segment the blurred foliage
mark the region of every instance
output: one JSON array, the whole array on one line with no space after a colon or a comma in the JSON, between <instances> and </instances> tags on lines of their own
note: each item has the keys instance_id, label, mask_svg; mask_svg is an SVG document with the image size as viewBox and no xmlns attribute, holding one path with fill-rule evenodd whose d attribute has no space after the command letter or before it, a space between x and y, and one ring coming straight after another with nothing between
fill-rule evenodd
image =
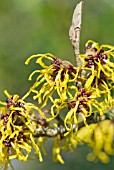
<instances>
[{"instance_id":1,"label":"blurred foliage","mask_svg":"<svg viewBox=\"0 0 114 170\"><path fill-rule=\"evenodd\" d=\"M68 35L69 29L71 22L74 9L79 0L9 0L5 0L0 2L0 78L1 76L0 88L1 100L5 98L2 90L6 89L12 94L17 93L22 96L28 89L31 83L27 81L28 76L32 70L34 70L35 65L34 63L29 66L25 66L24 61L32 54L49 52L59 57L70 61L75 63L73 51ZM85 42L89 39L92 39L100 43L105 44L105 43L114 45L113 41L114 37L113 29L114 27L113 17L114 15L114 0L97 0L93 1L89 0L85 0L85 3L83 15L83 21L81 35L81 51L83 52ZM81 155L86 150L80 149L71 155L67 154L66 158L66 165L64 166L57 164L52 163L50 160L45 160L45 163L41 166L37 164L34 170L39 169L65 169L69 170L72 165L72 169L83 169L82 164L86 169L95 167L99 170L110 169L112 168L112 163L109 165L95 165L94 163L90 163L86 162L84 156ZM32 165L30 169L34 168ZM28 163L24 165L26 167ZM31 162L30 164L35 164ZM16 168L18 170L21 168Z\"/></svg>"}]
</instances>

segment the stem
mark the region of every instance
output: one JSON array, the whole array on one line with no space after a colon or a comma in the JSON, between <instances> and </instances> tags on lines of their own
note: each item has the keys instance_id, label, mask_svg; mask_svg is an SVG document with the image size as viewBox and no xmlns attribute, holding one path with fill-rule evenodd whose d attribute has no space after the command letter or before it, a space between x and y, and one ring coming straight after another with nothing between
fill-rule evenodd
<instances>
[{"instance_id":1,"label":"stem","mask_svg":"<svg viewBox=\"0 0 114 170\"><path fill-rule=\"evenodd\" d=\"M63 138L65 133L66 133L68 132L65 127L64 125L61 125L56 128L46 127L40 127L36 129L35 128L34 137L44 136L47 137L54 137L58 135L59 133L62 138ZM86 121L88 125L92 124L93 123L97 123L103 121L105 119L109 119L109 117L105 116L102 120L99 114L95 114L93 113L90 117L86 118ZM73 130L75 133L77 126L78 128L78 130L82 128L83 127L85 127L85 125L84 121L79 122L76 126L76 124L73 124Z\"/></svg>"},{"instance_id":2,"label":"stem","mask_svg":"<svg viewBox=\"0 0 114 170\"><path fill-rule=\"evenodd\" d=\"M77 68L78 67L82 65L82 63L78 55L80 54L80 34L81 28L82 14L82 10L84 2L85 1L82 1L78 4L77 4L73 14L72 22L72 26L71 24L69 31L69 35L72 45L74 49L76 64Z\"/></svg>"}]
</instances>

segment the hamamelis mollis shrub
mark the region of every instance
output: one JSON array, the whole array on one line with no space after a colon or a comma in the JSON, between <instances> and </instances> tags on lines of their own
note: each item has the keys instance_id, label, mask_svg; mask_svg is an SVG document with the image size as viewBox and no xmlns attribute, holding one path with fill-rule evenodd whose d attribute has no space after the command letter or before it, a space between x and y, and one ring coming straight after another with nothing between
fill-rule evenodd
<instances>
[{"instance_id":1,"label":"hamamelis mollis shrub","mask_svg":"<svg viewBox=\"0 0 114 170\"><path fill-rule=\"evenodd\" d=\"M10 95L6 90L4 91L7 97L6 102L0 102L1 107L0 108L0 164L1 168L6 169L11 165L11 160L15 158L26 162L33 147L41 163L43 160L42 155L45 155L46 152L43 145L50 136L53 140L52 155L54 161L58 161L63 164L64 160L61 156L61 151L72 151L79 145L85 143L93 150L86 156L90 160L94 160L98 159L105 163L105 162L109 162L109 156L114 154L114 116L113 107L114 101L113 97L114 81L114 65L113 61L114 55L114 46L108 45L100 45L90 39L85 45L85 53L79 55L82 62L82 66L76 67L68 61L64 61L50 53L34 55L28 58L25 63L27 65L35 58L38 65L37 69L30 74L29 79L32 81L33 76L36 75L36 80L25 95L21 97L16 94ZM31 94L37 102L27 103L26 100Z\"/></svg>"}]
</instances>

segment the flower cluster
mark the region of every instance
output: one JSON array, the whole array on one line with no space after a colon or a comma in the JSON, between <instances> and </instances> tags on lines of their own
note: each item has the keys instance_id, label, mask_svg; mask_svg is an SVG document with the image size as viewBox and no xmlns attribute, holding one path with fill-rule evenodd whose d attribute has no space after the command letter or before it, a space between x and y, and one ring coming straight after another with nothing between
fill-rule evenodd
<instances>
[{"instance_id":1,"label":"flower cluster","mask_svg":"<svg viewBox=\"0 0 114 170\"><path fill-rule=\"evenodd\" d=\"M29 79L30 81L35 73L39 73L34 84L30 89L27 95L32 92L35 94L34 99L38 99L38 104L42 103L41 109L48 104L47 103L49 98L51 102L51 108L50 113L51 117L45 117L48 122L56 118L60 117L66 129L66 134L65 132L64 137L73 133L75 129L72 127L76 124L77 125L75 131L79 130L78 129L78 124L82 121L84 121L85 126L90 129L90 127L86 119L94 113L99 113L101 120L104 115L106 109L113 106L114 100L112 95L114 86L113 87L114 77L114 65L112 59L114 56L114 47L109 45L103 45L99 46L99 44L91 40L89 40L86 44L85 54L80 54L79 56L83 63L83 65L79 67L75 67L67 61L63 61L60 59L50 54L44 54L34 55L27 59L26 64L28 64L32 58L37 58L36 63L40 65L43 69L36 70L30 75ZM43 59L47 59L51 61L51 64L48 66L46 61L43 61ZM64 114L64 109L68 110Z\"/></svg>"},{"instance_id":2,"label":"flower cluster","mask_svg":"<svg viewBox=\"0 0 114 170\"><path fill-rule=\"evenodd\" d=\"M29 77L30 81L35 73L39 73L37 77L35 82L27 94L28 96L32 92L35 94L34 99L38 99L38 104L42 103L41 108L47 105L48 100L52 101L51 112L51 118L47 118L48 121L53 119L57 117L60 112L63 108L67 108L68 111L64 119L64 124L68 131L71 131L73 124L77 124L81 117L83 118L86 125L87 125L86 121L86 117L90 116L94 112L99 112L102 117L103 111L108 107L112 107L114 101L112 97L111 91L114 89L112 84L114 80L114 75L113 73L114 65L111 61L114 55L114 47L109 45L105 45L99 46L99 44L91 40L86 43L86 49L85 54L82 54L79 56L83 62L83 65L80 67L74 67L71 63L67 61L63 61L56 57L51 54L40 54L32 56L27 59L26 64L28 64L32 58L37 58L36 63L43 68L39 70L35 70ZM45 64L48 61L43 61L46 59L51 61L51 64L49 66ZM104 101L102 103L102 97Z\"/></svg>"},{"instance_id":3,"label":"flower cluster","mask_svg":"<svg viewBox=\"0 0 114 170\"><path fill-rule=\"evenodd\" d=\"M40 150L38 146L34 137L34 131L37 126L40 126L39 121L36 121L36 122L32 120L34 117L34 109L38 111L39 109L34 105L30 103L27 103L17 95L10 95L6 90L5 93L7 96L6 102L0 102L0 105L2 105L0 108L0 154L0 165L4 165L6 169L7 169L10 164L10 160L15 158L19 160L26 161L28 157L30 152L31 152L32 148L34 148L36 152L39 156L39 160L42 161L42 158Z\"/></svg>"},{"instance_id":4,"label":"flower cluster","mask_svg":"<svg viewBox=\"0 0 114 170\"><path fill-rule=\"evenodd\" d=\"M114 132L114 113L108 112L107 114L106 111L113 107L114 103L113 95L114 85L114 66L113 62L114 52L114 47L109 45L103 45L99 46L99 44L91 40L89 40L86 44L85 54L80 54L79 56L83 63L83 65L79 67L75 67L68 61L63 61L57 57L49 53L33 55L26 60L25 64L29 64L32 59L36 57L36 64L38 65L38 69L32 72L29 77L31 81L34 75L37 75L35 81L26 94L21 98L17 95L10 95L6 90L5 93L7 97L6 102L0 102L0 130L1 128L0 137L0 166L5 165L6 170L10 164L10 160L15 158L23 161L27 160L32 148L33 147L38 155L40 161L43 161L40 149L41 147L45 154L44 143L47 137L53 137L53 141L54 143L52 151L54 160L62 163L63 165L64 162L60 154L61 150L74 150L78 144L83 142L88 144L93 149L93 153L88 156L88 158L93 160L97 157L104 162L108 162L108 155L114 154L113 144ZM25 99L32 93L33 95L33 99L38 101L38 104L26 103Z\"/></svg>"}]
</instances>

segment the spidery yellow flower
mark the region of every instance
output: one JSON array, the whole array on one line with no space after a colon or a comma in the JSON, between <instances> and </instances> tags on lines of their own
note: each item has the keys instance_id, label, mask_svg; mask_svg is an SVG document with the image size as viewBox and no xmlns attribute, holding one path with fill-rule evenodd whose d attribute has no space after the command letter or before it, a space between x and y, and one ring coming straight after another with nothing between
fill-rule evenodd
<instances>
[{"instance_id":1,"label":"spidery yellow flower","mask_svg":"<svg viewBox=\"0 0 114 170\"><path fill-rule=\"evenodd\" d=\"M104 96L105 103L108 104L111 108L113 104L113 100L112 96L111 91L113 91L114 85L113 87L114 77L114 64L112 61L114 57L114 46L108 45L103 45L99 46L99 44L91 40L90 40L86 43L86 47L85 54L80 54L79 56L83 63L82 69L85 70L86 74L85 75L86 79L84 87L87 89L90 88L94 89L94 91L96 91L97 96Z\"/></svg>"},{"instance_id":2,"label":"spidery yellow flower","mask_svg":"<svg viewBox=\"0 0 114 170\"><path fill-rule=\"evenodd\" d=\"M28 64L32 58L36 58L37 57L36 63L40 65L42 67L41 71L40 69L36 70L29 76L29 80L31 80L33 75L36 73L39 73L38 77L37 77L35 82L27 94L28 96L31 92L35 93L34 99L38 99L38 103L43 103L42 106L43 107L46 105L48 100L50 96L53 96L53 94L57 94L57 98L60 98L62 102L63 101L67 100L69 98L73 98L72 93L69 91L73 90L76 91L76 87L74 86L74 82L77 78L78 76L79 68L74 67L71 63L67 61L63 61L60 59L52 55L53 54L42 54L34 55L27 59L25 63ZM44 64L43 58L44 59L51 60L51 64L49 66ZM39 88L41 84L42 86L43 87ZM70 86L68 85L70 82Z\"/></svg>"},{"instance_id":3,"label":"spidery yellow flower","mask_svg":"<svg viewBox=\"0 0 114 170\"><path fill-rule=\"evenodd\" d=\"M15 158L22 161L27 161L30 151L31 153L32 147L33 147L38 155L40 161L43 161L40 150L37 144L33 134L34 134L34 129L36 125L35 125L33 121L31 121L31 114L33 117L33 111L36 107L32 104L31 103L27 103L17 95L10 95L6 90L5 93L7 96L6 102L0 102L0 106L1 104L2 106L0 109L0 127L1 131L0 132L0 164L3 165L4 163L7 168L10 164L10 160Z\"/></svg>"}]
</instances>

